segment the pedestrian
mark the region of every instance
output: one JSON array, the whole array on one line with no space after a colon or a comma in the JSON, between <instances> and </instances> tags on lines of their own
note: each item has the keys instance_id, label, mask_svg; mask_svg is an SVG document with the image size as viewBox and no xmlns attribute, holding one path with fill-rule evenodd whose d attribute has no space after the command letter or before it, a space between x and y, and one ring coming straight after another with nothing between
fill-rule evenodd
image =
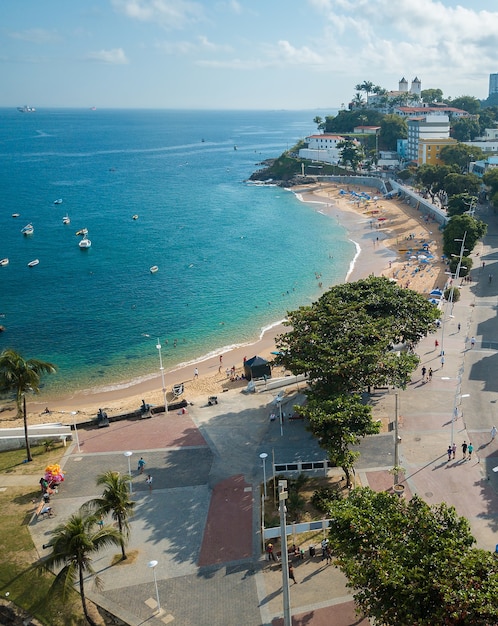
<instances>
[{"instance_id":1,"label":"pedestrian","mask_svg":"<svg viewBox=\"0 0 498 626\"><path fill-rule=\"evenodd\" d=\"M146 483L149 487L149 491L153 491L152 490L153 477L149 474L148 474L146 479Z\"/></svg>"},{"instance_id":2,"label":"pedestrian","mask_svg":"<svg viewBox=\"0 0 498 626\"><path fill-rule=\"evenodd\" d=\"M139 474L142 474L144 470L146 463L142 456L139 458L137 470Z\"/></svg>"},{"instance_id":3,"label":"pedestrian","mask_svg":"<svg viewBox=\"0 0 498 626\"><path fill-rule=\"evenodd\" d=\"M432 368L429 368L428 375L428 380L430 381L432 380L433 372Z\"/></svg>"},{"instance_id":4,"label":"pedestrian","mask_svg":"<svg viewBox=\"0 0 498 626\"><path fill-rule=\"evenodd\" d=\"M455 459L456 451L456 444L457 443L453 442L452 447L452 459Z\"/></svg>"},{"instance_id":5,"label":"pedestrian","mask_svg":"<svg viewBox=\"0 0 498 626\"><path fill-rule=\"evenodd\" d=\"M297 584L294 573L294 569L292 563L289 562L288 567L289 577L292 581L293 579L294 584Z\"/></svg>"},{"instance_id":6,"label":"pedestrian","mask_svg":"<svg viewBox=\"0 0 498 626\"><path fill-rule=\"evenodd\" d=\"M326 560L327 564L330 564L332 559L332 555L331 548L328 546L327 545L326 552Z\"/></svg>"},{"instance_id":7,"label":"pedestrian","mask_svg":"<svg viewBox=\"0 0 498 626\"><path fill-rule=\"evenodd\" d=\"M439 343L437 339L436 339L434 343L435 349L437 349L439 345Z\"/></svg>"},{"instance_id":8,"label":"pedestrian","mask_svg":"<svg viewBox=\"0 0 498 626\"><path fill-rule=\"evenodd\" d=\"M223 363L223 356L221 355L219 355L219 362L221 366Z\"/></svg>"},{"instance_id":9,"label":"pedestrian","mask_svg":"<svg viewBox=\"0 0 498 626\"><path fill-rule=\"evenodd\" d=\"M447 452L448 457L448 461L450 461L452 456L452 448L451 443L448 447Z\"/></svg>"},{"instance_id":10,"label":"pedestrian","mask_svg":"<svg viewBox=\"0 0 498 626\"><path fill-rule=\"evenodd\" d=\"M460 332L461 328L461 324L459 323L458 322L457 328L457 332Z\"/></svg>"},{"instance_id":11,"label":"pedestrian","mask_svg":"<svg viewBox=\"0 0 498 626\"><path fill-rule=\"evenodd\" d=\"M421 370L422 375L422 379L425 383L426 375L426 371L427 371L425 366L423 366Z\"/></svg>"},{"instance_id":12,"label":"pedestrian","mask_svg":"<svg viewBox=\"0 0 498 626\"><path fill-rule=\"evenodd\" d=\"M194 379L197 379L199 375L199 372L197 366L194 370Z\"/></svg>"},{"instance_id":13,"label":"pedestrian","mask_svg":"<svg viewBox=\"0 0 498 626\"><path fill-rule=\"evenodd\" d=\"M453 420L456 421L458 419L459 415L458 411L458 407L455 406L454 411L454 415Z\"/></svg>"},{"instance_id":14,"label":"pedestrian","mask_svg":"<svg viewBox=\"0 0 498 626\"><path fill-rule=\"evenodd\" d=\"M273 544L271 542L267 544L266 550L268 561L272 561L270 560L276 561L276 560L273 548Z\"/></svg>"},{"instance_id":15,"label":"pedestrian","mask_svg":"<svg viewBox=\"0 0 498 626\"><path fill-rule=\"evenodd\" d=\"M473 446L471 442L469 442L467 449L468 454L468 458L470 461L472 454L473 450Z\"/></svg>"},{"instance_id":16,"label":"pedestrian","mask_svg":"<svg viewBox=\"0 0 498 626\"><path fill-rule=\"evenodd\" d=\"M497 432L497 429L495 425L493 425L491 429L491 440L494 440L496 436Z\"/></svg>"},{"instance_id":17,"label":"pedestrian","mask_svg":"<svg viewBox=\"0 0 498 626\"><path fill-rule=\"evenodd\" d=\"M467 449L468 447L466 441L464 441L462 445L462 451L464 460L465 459L467 454Z\"/></svg>"},{"instance_id":18,"label":"pedestrian","mask_svg":"<svg viewBox=\"0 0 498 626\"><path fill-rule=\"evenodd\" d=\"M324 538L321 542L321 546L322 554L321 553L322 561L326 556L326 551L329 542L328 539Z\"/></svg>"},{"instance_id":19,"label":"pedestrian","mask_svg":"<svg viewBox=\"0 0 498 626\"><path fill-rule=\"evenodd\" d=\"M472 336L470 342L471 344L471 348L474 348L476 341L475 337L473 336Z\"/></svg>"},{"instance_id":20,"label":"pedestrian","mask_svg":"<svg viewBox=\"0 0 498 626\"><path fill-rule=\"evenodd\" d=\"M488 278L488 282L491 283L493 279L493 275L491 274L489 274Z\"/></svg>"}]
</instances>

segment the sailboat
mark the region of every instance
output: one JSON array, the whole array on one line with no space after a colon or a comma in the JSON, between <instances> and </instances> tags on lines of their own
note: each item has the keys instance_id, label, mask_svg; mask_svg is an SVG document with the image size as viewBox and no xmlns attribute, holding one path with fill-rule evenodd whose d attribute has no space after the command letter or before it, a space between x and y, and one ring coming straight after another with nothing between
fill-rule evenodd
<instances>
[{"instance_id":1,"label":"sailboat","mask_svg":"<svg viewBox=\"0 0 498 626\"><path fill-rule=\"evenodd\" d=\"M89 240L86 234L85 234L78 244L81 250L82 249L87 249L91 247L91 240Z\"/></svg>"},{"instance_id":2,"label":"sailboat","mask_svg":"<svg viewBox=\"0 0 498 626\"><path fill-rule=\"evenodd\" d=\"M70 224L70 219L68 215L66 213L66 216L62 218L63 225L64 224Z\"/></svg>"},{"instance_id":3,"label":"sailboat","mask_svg":"<svg viewBox=\"0 0 498 626\"><path fill-rule=\"evenodd\" d=\"M30 223L21 229L21 233L25 235L29 235L33 234L34 230L34 228L32 224Z\"/></svg>"}]
</instances>

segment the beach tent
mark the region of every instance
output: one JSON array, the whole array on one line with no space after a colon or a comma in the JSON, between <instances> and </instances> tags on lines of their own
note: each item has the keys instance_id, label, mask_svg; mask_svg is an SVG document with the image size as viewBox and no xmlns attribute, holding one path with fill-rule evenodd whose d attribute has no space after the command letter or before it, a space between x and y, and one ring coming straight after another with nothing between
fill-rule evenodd
<instances>
[{"instance_id":1,"label":"beach tent","mask_svg":"<svg viewBox=\"0 0 498 626\"><path fill-rule=\"evenodd\" d=\"M254 357L248 360L244 364L244 374L247 380L251 380L261 378L271 378L271 369L268 361L263 358L258 356L254 356Z\"/></svg>"}]
</instances>

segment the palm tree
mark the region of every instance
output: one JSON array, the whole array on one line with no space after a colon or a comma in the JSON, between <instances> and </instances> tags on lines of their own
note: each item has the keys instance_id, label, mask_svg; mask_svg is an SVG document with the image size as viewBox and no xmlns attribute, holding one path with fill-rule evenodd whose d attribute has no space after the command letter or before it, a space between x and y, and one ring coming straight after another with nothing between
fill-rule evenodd
<instances>
[{"instance_id":1,"label":"palm tree","mask_svg":"<svg viewBox=\"0 0 498 626\"><path fill-rule=\"evenodd\" d=\"M97 485L103 485L106 487L101 497L91 500L84 505L85 510L92 510L98 519L111 513L112 518L117 522L119 532L121 537L120 542L123 560L127 559L125 548L125 541L129 536L130 532L129 519L133 512L134 502L129 499L129 485L131 478L129 475L121 475L119 472L110 470L97 477Z\"/></svg>"},{"instance_id":2,"label":"palm tree","mask_svg":"<svg viewBox=\"0 0 498 626\"><path fill-rule=\"evenodd\" d=\"M51 571L61 568L51 586L52 591L62 594L63 599L74 586L78 579L84 615L91 626L96 626L88 612L84 586L85 574L95 575L91 562L91 557L102 549L112 545L119 545L121 538L119 531L111 526L99 526L95 515L85 515L81 513L75 513L67 521L60 525L51 532L53 538L44 546L52 549L52 553L45 558L39 567ZM98 588L102 588L102 581L96 576L95 583Z\"/></svg>"},{"instance_id":3,"label":"palm tree","mask_svg":"<svg viewBox=\"0 0 498 626\"><path fill-rule=\"evenodd\" d=\"M3 393L15 392L16 397L17 415L17 419L23 416L27 458L28 461L32 461L28 435L26 404L25 394L29 391L37 394L40 390L40 383L41 375L45 373L55 373L57 368L53 364L36 359L31 359L25 360L19 353L12 349L7 348L3 350L0 356L0 392Z\"/></svg>"}]
</instances>

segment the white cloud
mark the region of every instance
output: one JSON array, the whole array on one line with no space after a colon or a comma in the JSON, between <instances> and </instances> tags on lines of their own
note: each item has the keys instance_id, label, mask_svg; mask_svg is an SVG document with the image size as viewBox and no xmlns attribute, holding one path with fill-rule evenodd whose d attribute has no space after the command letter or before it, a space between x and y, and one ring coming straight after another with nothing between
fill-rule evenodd
<instances>
[{"instance_id":1,"label":"white cloud","mask_svg":"<svg viewBox=\"0 0 498 626\"><path fill-rule=\"evenodd\" d=\"M201 4L187 0L111 0L113 6L116 10L133 19L145 22L154 22L167 29L179 29L184 28L187 24L201 20L204 12Z\"/></svg>"},{"instance_id":2,"label":"white cloud","mask_svg":"<svg viewBox=\"0 0 498 626\"><path fill-rule=\"evenodd\" d=\"M232 48L227 45L222 45L211 42L205 35L199 35L195 42L187 41L164 41L157 44L156 48L165 54L171 55L175 55L179 54L183 56L190 54L203 53L210 52L214 53L221 52L225 54L232 52Z\"/></svg>"},{"instance_id":3,"label":"white cloud","mask_svg":"<svg viewBox=\"0 0 498 626\"><path fill-rule=\"evenodd\" d=\"M59 35L54 31L38 28L33 28L22 31L13 32L9 33L10 38L38 44L45 44L59 41L60 39Z\"/></svg>"},{"instance_id":4,"label":"white cloud","mask_svg":"<svg viewBox=\"0 0 498 626\"><path fill-rule=\"evenodd\" d=\"M129 62L123 49L121 48L114 48L116 49L103 50L92 52L87 55L87 59L94 61L103 63L108 64L119 65L128 64Z\"/></svg>"}]
</instances>

